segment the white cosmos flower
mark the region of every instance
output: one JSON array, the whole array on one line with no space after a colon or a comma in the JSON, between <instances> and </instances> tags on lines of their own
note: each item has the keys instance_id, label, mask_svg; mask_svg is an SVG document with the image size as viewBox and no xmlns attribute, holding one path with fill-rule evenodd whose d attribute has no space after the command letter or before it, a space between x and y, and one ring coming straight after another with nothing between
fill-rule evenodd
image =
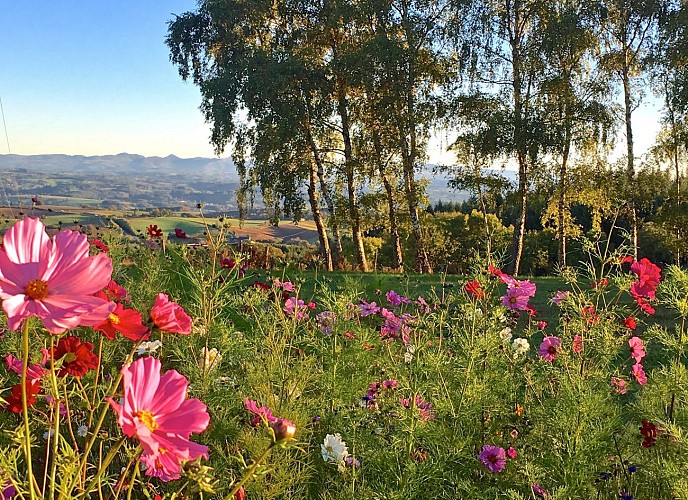
<instances>
[{"instance_id":1,"label":"white cosmos flower","mask_svg":"<svg viewBox=\"0 0 688 500\"><path fill-rule=\"evenodd\" d=\"M206 347L202 347L201 352L201 356L199 360L199 364L202 370L206 373L210 372L214 368L220 365L222 360L222 356L215 347L207 351Z\"/></svg>"},{"instance_id":2,"label":"white cosmos flower","mask_svg":"<svg viewBox=\"0 0 688 500\"><path fill-rule=\"evenodd\" d=\"M80 425L77 430L77 434L81 437L86 437L88 433L88 429L89 429L87 425Z\"/></svg>"},{"instance_id":3,"label":"white cosmos flower","mask_svg":"<svg viewBox=\"0 0 688 500\"><path fill-rule=\"evenodd\" d=\"M511 328L507 327L505 327L501 332L500 330L499 336L503 342L508 342L511 340L512 336L512 332Z\"/></svg>"},{"instance_id":4,"label":"white cosmos flower","mask_svg":"<svg viewBox=\"0 0 688 500\"><path fill-rule=\"evenodd\" d=\"M523 354L524 354L530 350L530 345L528 341L524 338L517 338L513 341L512 345L514 349L514 357L518 357Z\"/></svg>"},{"instance_id":5,"label":"white cosmos flower","mask_svg":"<svg viewBox=\"0 0 688 500\"><path fill-rule=\"evenodd\" d=\"M137 354L140 356L146 355L150 355L156 352L158 348L162 347L161 341L157 340L152 342L142 342L137 350Z\"/></svg>"},{"instance_id":6,"label":"white cosmos flower","mask_svg":"<svg viewBox=\"0 0 688 500\"><path fill-rule=\"evenodd\" d=\"M324 462L332 462L342 466L344 465L344 461L348 455L348 448L346 444L342 439L340 433L333 434L327 434L321 447L321 452Z\"/></svg>"}]
</instances>

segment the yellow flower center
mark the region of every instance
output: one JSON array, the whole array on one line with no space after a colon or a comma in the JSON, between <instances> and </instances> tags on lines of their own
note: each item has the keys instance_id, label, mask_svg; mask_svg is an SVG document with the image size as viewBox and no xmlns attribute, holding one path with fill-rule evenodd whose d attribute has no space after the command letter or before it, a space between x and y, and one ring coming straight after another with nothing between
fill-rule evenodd
<instances>
[{"instance_id":1,"label":"yellow flower center","mask_svg":"<svg viewBox=\"0 0 688 500\"><path fill-rule=\"evenodd\" d=\"M48 286L47 282L40 280L32 280L26 285L25 290L25 294L29 296L32 299L36 300L40 300L45 299L48 295Z\"/></svg>"},{"instance_id":2,"label":"yellow flower center","mask_svg":"<svg viewBox=\"0 0 688 500\"><path fill-rule=\"evenodd\" d=\"M138 418L151 432L155 431L158 427L155 417L150 411L146 410L140 410L142 411L135 412L134 416Z\"/></svg>"},{"instance_id":3,"label":"yellow flower center","mask_svg":"<svg viewBox=\"0 0 688 500\"><path fill-rule=\"evenodd\" d=\"M76 360L77 358L78 357L74 354L75 353L69 352L63 357L63 364L68 364Z\"/></svg>"},{"instance_id":4,"label":"yellow flower center","mask_svg":"<svg viewBox=\"0 0 688 500\"><path fill-rule=\"evenodd\" d=\"M120 323L120 318L116 315L114 313L110 313L108 317L108 321L112 324L117 325Z\"/></svg>"}]
</instances>

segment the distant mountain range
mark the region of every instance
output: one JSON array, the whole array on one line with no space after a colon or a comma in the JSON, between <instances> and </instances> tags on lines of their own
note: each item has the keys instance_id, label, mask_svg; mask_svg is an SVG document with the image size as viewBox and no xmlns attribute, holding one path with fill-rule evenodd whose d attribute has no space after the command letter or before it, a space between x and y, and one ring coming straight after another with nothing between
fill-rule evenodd
<instances>
[{"instance_id":1,"label":"distant mountain range","mask_svg":"<svg viewBox=\"0 0 688 500\"><path fill-rule=\"evenodd\" d=\"M30 172L59 173L66 174L125 175L139 177L160 176L187 176L191 175L199 177L204 180L213 179L220 179L224 182L235 183L239 181L235 166L230 158L182 158L172 155L164 157L147 157L135 154L122 153L115 155L92 156L55 154L35 155L22 155L8 154L0 155L0 171L15 170Z\"/></svg>"},{"instance_id":2,"label":"distant mountain range","mask_svg":"<svg viewBox=\"0 0 688 500\"><path fill-rule=\"evenodd\" d=\"M91 156L56 154L33 155L0 154L0 194L3 198L0 203L26 203L34 195L46 197L47 202L56 204L64 202L81 206L87 205L116 206L131 208L167 207L187 204L204 203L220 210L236 210L235 192L239 185L239 178L234 164L230 158L182 158L172 155L164 157L147 157L134 154L122 153L117 155ZM426 165L418 176L428 180L426 193L432 205L440 200L455 202L468 199L470 192L453 190L447 186L449 176L434 173L434 165ZM493 170L513 181L516 172ZM256 207L262 206L261 201L257 196Z\"/></svg>"}]
</instances>

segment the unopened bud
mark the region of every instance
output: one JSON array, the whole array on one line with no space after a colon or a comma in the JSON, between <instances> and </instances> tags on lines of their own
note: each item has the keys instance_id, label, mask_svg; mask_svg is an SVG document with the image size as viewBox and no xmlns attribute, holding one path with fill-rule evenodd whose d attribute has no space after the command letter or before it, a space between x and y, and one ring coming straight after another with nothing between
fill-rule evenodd
<instances>
[{"instance_id":1,"label":"unopened bud","mask_svg":"<svg viewBox=\"0 0 688 500\"><path fill-rule=\"evenodd\" d=\"M275 436L275 439L277 443L287 440L293 439L295 435L296 431L296 425L289 420L284 418L280 418L272 425Z\"/></svg>"}]
</instances>

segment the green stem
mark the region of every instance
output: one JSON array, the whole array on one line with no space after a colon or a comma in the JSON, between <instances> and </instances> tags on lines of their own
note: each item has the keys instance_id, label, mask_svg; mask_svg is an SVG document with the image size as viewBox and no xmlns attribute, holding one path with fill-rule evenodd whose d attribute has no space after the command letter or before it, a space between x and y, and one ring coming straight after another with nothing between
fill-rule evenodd
<instances>
[{"instance_id":1,"label":"green stem","mask_svg":"<svg viewBox=\"0 0 688 500\"><path fill-rule=\"evenodd\" d=\"M52 464L50 482L50 498L55 498L55 493L58 489L56 485L57 461L59 431L60 409L60 394L57 383L57 379L55 371L54 363L50 363L50 378L52 387L54 394L54 408L53 413L55 421L54 424L54 432L52 446ZM51 352L53 352L54 344L54 338L51 337Z\"/></svg>"},{"instance_id":2,"label":"green stem","mask_svg":"<svg viewBox=\"0 0 688 500\"><path fill-rule=\"evenodd\" d=\"M97 473L84 490L77 498L87 498L88 494L92 491L99 481L104 472L112 461L121 447L124 443L127 437L121 437L117 442L111 449L103 462L100 466Z\"/></svg>"},{"instance_id":3,"label":"green stem","mask_svg":"<svg viewBox=\"0 0 688 500\"><path fill-rule=\"evenodd\" d=\"M108 403L104 402L105 406L101 412L101 413L95 427L93 428L91 437L87 443L83 453L79 468L82 472L83 479L85 483L86 470L88 455L92 448L97 438L108 411ZM123 377L121 370L120 372L108 391L109 397L113 397L116 392ZM132 350L125 361L125 365L131 363L134 354L138 348L141 342L141 341L135 343ZM68 491L71 492L75 486L78 479L79 475L75 474L74 478L71 482ZM59 498L63 498L61 494Z\"/></svg>"},{"instance_id":4,"label":"green stem","mask_svg":"<svg viewBox=\"0 0 688 500\"><path fill-rule=\"evenodd\" d=\"M28 413L28 397L26 384L29 358L29 320L26 319L22 328L23 340L23 361L21 377L22 405L22 411L24 427L24 452L27 465L27 477L29 484L29 494L31 500L38 498L36 493L37 487L33 473L32 465L31 446L31 432Z\"/></svg>"},{"instance_id":5,"label":"green stem","mask_svg":"<svg viewBox=\"0 0 688 500\"><path fill-rule=\"evenodd\" d=\"M225 500L234 500L235 495L244 484L252 477L262 461L266 458L276 443L272 441L256 461L252 464L251 468L247 471L239 482L235 484L231 491L225 498Z\"/></svg>"}]
</instances>

